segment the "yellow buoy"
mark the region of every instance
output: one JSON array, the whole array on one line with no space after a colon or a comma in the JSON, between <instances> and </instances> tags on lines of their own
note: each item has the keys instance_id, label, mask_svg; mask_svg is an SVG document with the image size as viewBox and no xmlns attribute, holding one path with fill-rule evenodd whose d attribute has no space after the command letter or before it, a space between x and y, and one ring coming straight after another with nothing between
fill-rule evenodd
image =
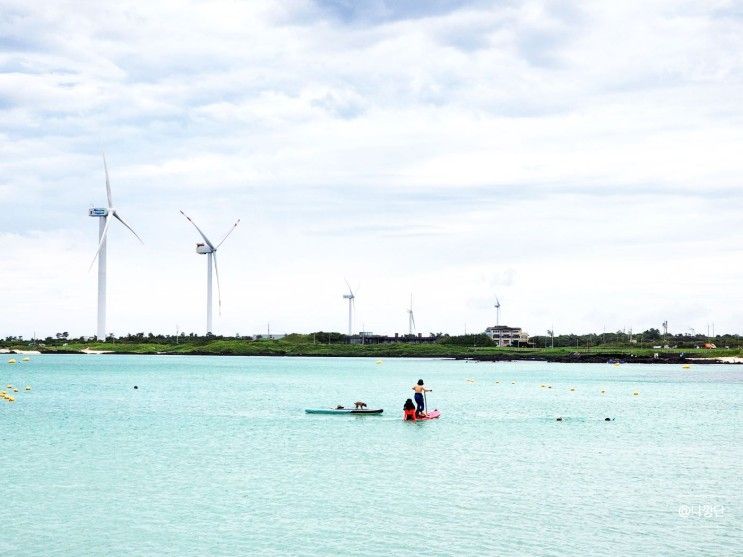
<instances>
[{"instance_id":1,"label":"yellow buoy","mask_svg":"<svg viewBox=\"0 0 743 557\"><path fill-rule=\"evenodd\" d=\"M512 380L512 384L515 384L517 382L513 381Z\"/></svg>"},{"instance_id":2,"label":"yellow buoy","mask_svg":"<svg viewBox=\"0 0 743 557\"><path fill-rule=\"evenodd\" d=\"M501 381L496 381L496 384L499 384L500 382Z\"/></svg>"},{"instance_id":3,"label":"yellow buoy","mask_svg":"<svg viewBox=\"0 0 743 557\"><path fill-rule=\"evenodd\" d=\"M550 389L553 387L550 385L548 385L547 388Z\"/></svg>"},{"instance_id":4,"label":"yellow buoy","mask_svg":"<svg viewBox=\"0 0 743 557\"><path fill-rule=\"evenodd\" d=\"M8 360L8 364L17 364L16 359L15 359L12 358Z\"/></svg>"},{"instance_id":5,"label":"yellow buoy","mask_svg":"<svg viewBox=\"0 0 743 557\"><path fill-rule=\"evenodd\" d=\"M606 391L602 389L600 392L602 393L600 394L605 394Z\"/></svg>"},{"instance_id":6,"label":"yellow buoy","mask_svg":"<svg viewBox=\"0 0 743 557\"><path fill-rule=\"evenodd\" d=\"M9 402L14 402L15 400L15 398L11 396L8 396L7 399Z\"/></svg>"},{"instance_id":7,"label":"yellow buoy","mask_svg":"<svg viewBox=\"0 0 743 557\"><path fill-rule=\"evenodd\" d=\"M15 388L14 387L13 392L17 392L16 393L19 391L17 390L19 389Z\"/></svg>"},{"instance_id":8,"label":"yellow buoy","mask_svg":"<svg viewBox=\"0 0 743 557\"><path fill-rule=\"evenodd\" d=\"M573 392L575 391L575 388L570 388L570 391Z\"/></svg>"},{"instance_id":9,"label":"yellow buoy","mask_svg":"<svg viewBox=\"0 0 743 557\"><path fill-rule=\"evenodd\" d=\"M684 364L683 366L682 364L682 369L690 369L691 366L688 364Z\"/></svg>"},{"instance_id":10,"label":"yellow buoy","mask_svg":"<svg viewBox=\"0 0 743 557\"><path fill-rule=\"evenodd\" d=\"M633 391L633 396L638 396L639 394L638 390L637 392L636 390L634 393Z\"/></svg>"},{"instance_id":11,"label":"yellow buoy","mask_svg":"<svg viewBox=\"0 0 743 557\"><path fill-rule=\"evenodd\" d=\"M27 391L31 391L31 386L26 386L25 389Z\"/></svg>"},{"instance_id":12,"label":"yellow buoy","mask_svg":"<svg viewBox=\"0 0 743 557\"><path fill-rule=\"evenodd\" d=\"M29 357L25 357L21 360L24 362L29 362L30 360L30 358Z\"/></svg>"}]
</instances>

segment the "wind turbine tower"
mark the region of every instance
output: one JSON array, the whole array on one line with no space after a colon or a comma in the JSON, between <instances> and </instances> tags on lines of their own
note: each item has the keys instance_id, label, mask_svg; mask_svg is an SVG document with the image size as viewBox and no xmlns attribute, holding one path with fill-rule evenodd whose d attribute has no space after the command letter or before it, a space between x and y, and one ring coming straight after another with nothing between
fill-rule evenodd
<instances>
[{"instance_id":1,"label":"wind turbine tower","mask_svg":"<svg viewBox=\"0 0 743 557\"><path fill-rule=\"evenodd\" d=\"M107 199L108 203L107 207L89 208L89 217L99 218L99 246L89 268L92 268L97 256L98 260L98 297L97 320L97 331L96 336L99 341L106 341L106 266L107 236L112 217L121 222L139 241L143 243L141 239L136 233L121 217L113 206L111 190L105 153L103 159L106 182Z\"/></svg>"},{"instance_id":2,"label":"wind turbine tower","mask_svg":"<svg viewBox=\"0 0 743 557\"><path fill-rule=\"evenodd\" d=\"M348 281L345 282L348 288L348 294L344 294L343 298L348 300L348 336L350 337L352 334L352 327L353 309L355 306L355 296Z\"/></svg>"},{"instance_id":3,"label":"wind turbine tower","mask_svg":"<svg viewBox=\"0 0 743 557\"><path fill-rule=\"evenodd\" d=\"M496 327L500 326L499 325L499 317L500 309L501 305L498 298L496 296L496 303L494 306L496 309ZM502 333L499 329L498 332L498 346L500 347L502 344Z\"/></svg>"},{"instance_id":4,"label":"wind turbine tower","mask_svg":"<svg viewBox=\"0 0 743 557\"><path fill-rule=\"evenodd\" d=\"M413 310L413 299L412 294L411 292L410 299L410 306L407 312L409 315L409 335L412 336L415 328L415 324Z\"/></svg>"},{"instance_id":5,"label":"wind turbine tower","mask_svg":"<svg viewBox=\"0 0 743 557\"><path fill-rule=\"evenodd\" d=\"M216 254L217 250L240 223L240 218L235 222L221 241L215 246L205 235L192 219L181 210L181 214L194 226L204 240L204 243L196 243L196 253L207 255L207 302L206 315L207 319L206 332L209 335L212 331L212 265L215 269L218 294L218 301L219 313L221 316L221 292Z\"/></svg>"}]
</instances>

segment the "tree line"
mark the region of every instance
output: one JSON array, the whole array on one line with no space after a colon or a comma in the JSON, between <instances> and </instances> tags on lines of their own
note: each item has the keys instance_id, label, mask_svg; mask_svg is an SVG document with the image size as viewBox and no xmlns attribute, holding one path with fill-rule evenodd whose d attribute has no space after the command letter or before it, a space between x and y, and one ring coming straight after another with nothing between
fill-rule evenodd
<instances>
[{"instance_id":1,"label":"tree line","mask_svg":"<svg viewBox=\"0 0 743 557\"><path fill-rule=\"evenodd\" d=\"M743 345L743 336L735 334L719 334L712 337L701 334L664 334L655 327L638 333L623 331L581 334L570 333L556 335L549 331L544 335L530 336L528 343L520 343L519 347L544 348L576 348L633 346L648 347L657 346L675 348L690 348L701 347L708 343L715 344L718 348L731 347L737 348ZM244 336L205 335L195 333L161 334L139 332L123 335L110 334L105 340L111 343L176 345L182 343L192 345L199 345L218 340L266 341L271 339L264 335ZM67 343L81 344L93 342L97 339L89 336L72 337L65 331L42 339L25 339L21 336L7 336L4 340L0 340L0 345L7 346L19 344L61 346ZM438 332L429 334L426 338L437 344L480 347L495 347L497 343L484 334L452 335ZM351 342L351 338L344 333L336 332L317 331L309 334L289 334L282 338L282 342L324 344L341 344ZM414 343L420 340L415 336L403 335L393 340L402 343Z\"/></svg>"}]
</instances>

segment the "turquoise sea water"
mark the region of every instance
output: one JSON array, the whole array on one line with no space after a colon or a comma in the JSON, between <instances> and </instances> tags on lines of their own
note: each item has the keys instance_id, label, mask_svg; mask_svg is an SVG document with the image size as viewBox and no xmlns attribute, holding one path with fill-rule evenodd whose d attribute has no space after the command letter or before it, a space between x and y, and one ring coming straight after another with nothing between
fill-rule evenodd
<instances>
[{"instance_id":1,"label":"turquoise sea water","mask_svg":"<svg viewBox=\"0 0 743 557\"><path fill-rule=\"evenodd\" d=\"M664 366L521 363L471 363L462 361L367 359L43 355L27 363L0 367L0 391L9 383L20 388L14 404L1 402L0 503L0 555L399 555L406 554L441 555L730 555L743 553L743 433L741 427L743 368L731 366ZM441 420L417 424L401 422L401 408L413 382L422 377L432 390L428 404L443 411ZM386 410L382 416L306 416L303 408L353 403L358 398Z\"/></svg>"}]
</instances>

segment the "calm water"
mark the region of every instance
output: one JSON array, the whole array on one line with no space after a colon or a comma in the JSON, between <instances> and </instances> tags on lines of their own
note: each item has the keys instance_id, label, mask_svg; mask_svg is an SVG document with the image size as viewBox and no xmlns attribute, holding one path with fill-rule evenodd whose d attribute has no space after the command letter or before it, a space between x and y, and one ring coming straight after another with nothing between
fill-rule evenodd
<instances>
[{"instance_id":1,"label":"calm water","mask_svg":"<svg viewBox=\"0 0 743 557\"><path fill-rule=\"evenodd\" d=\"M0 367L0 390L8 383L21 387L14 404L0 403L1 555L202 555L455 554L730 555L743 553L743 434L741 427L743 368L728 366L623 366L532 363L478 363L424 360L322 359L138 356L35 356L30 363ZM442 411L441 420L414 424L400 421L402 404L419 376L434 390L428 402ZM383 416L305 416L304 407L353 403L358 398L386 410Z\"/></svg>"}]
</instances>

